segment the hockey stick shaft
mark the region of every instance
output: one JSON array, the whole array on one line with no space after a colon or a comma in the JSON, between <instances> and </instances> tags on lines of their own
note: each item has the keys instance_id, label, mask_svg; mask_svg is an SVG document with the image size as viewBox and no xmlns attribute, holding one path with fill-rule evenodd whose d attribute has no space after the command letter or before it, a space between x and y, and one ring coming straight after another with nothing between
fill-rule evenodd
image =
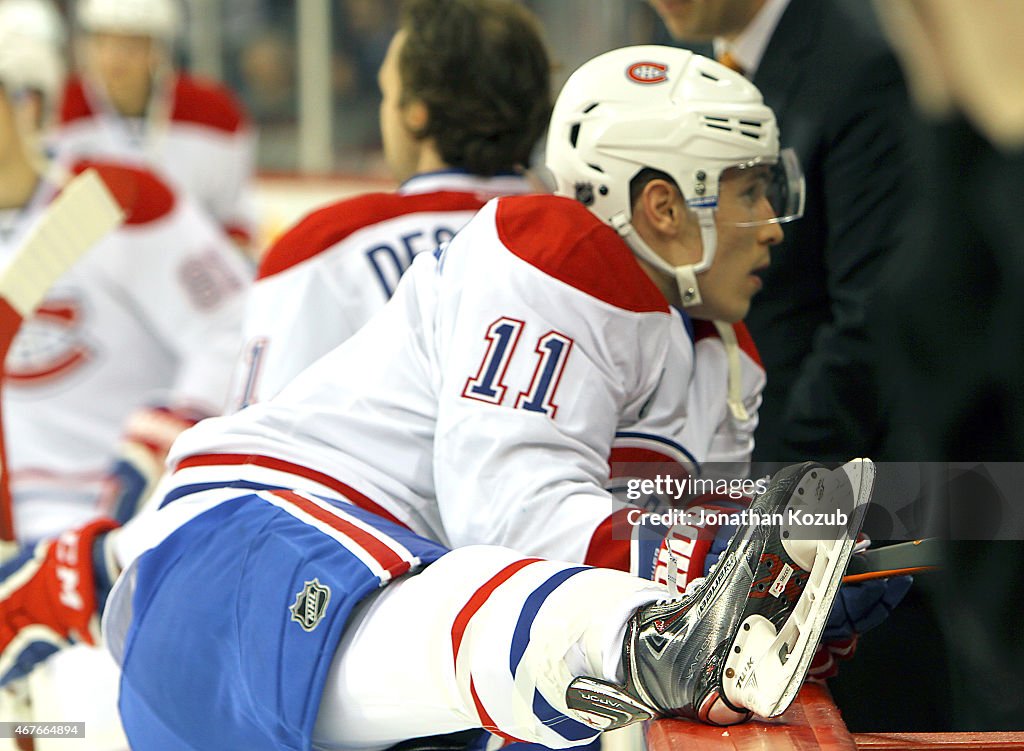
<instances>
[{"instance_id":1,"label":"hockey stick shaft","mask_svg":"<svg viewBox=\"0 0 1024 751\"><path fill-rule=\"evenodd\" d=\"M941 560L940 541L934 538L928 538L870 549L852 557L845 576L842 581L845 584L874 579L926 572L938 568Z\"/></svg>"},{"instance_id":2,"label":"hockey stick shaft","mask_svg":"<svg viewBox=\"0 0 1024 751\"><path fill-rule=\"evenodd\" d=\"M68 183L39 219L26 239L16 251L0 274L0 362L5 362L8 352L23 321L31 315L52 286L88 250L124 220L123 211L96 171L89 169ZM2 426L2 414L0 414L0 541L14 542L13 506Z\"/></svg>"}]
</instances>

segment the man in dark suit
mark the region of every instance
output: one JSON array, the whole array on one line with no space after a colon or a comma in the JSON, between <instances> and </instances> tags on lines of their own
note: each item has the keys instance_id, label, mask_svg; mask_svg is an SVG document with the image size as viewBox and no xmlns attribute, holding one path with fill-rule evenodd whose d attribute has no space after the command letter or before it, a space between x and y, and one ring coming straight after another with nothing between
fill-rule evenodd
<instances>
[{"instance_id":1,"label":"man in dark suit","mask_svg":"<svg viewBox=\"0 0 1024 751\"><path fill-rule=\"evenodd\" d=\"M762 355L768 378L754 450L754 462L788 462L810 458L835 461L877 453L884 431L864 319L883 263L897 242L907 203L903 183L906 170L904 129L909 105L901 71L880 30L870 3L863 0L650 0L671 34L685 45L713 42L717 56L749 76L778 117L783 145L796 150L807 179L807 202L803 219L787 227L785 242L774 252L771 268L764 273L764 288L754 301L746 322Z\"/></svg>"},{"instance_id":2,"label":"man in dark suit","mask_svg":"<svg viewBox=\"0 0 1024 751\"><path fill-rule=\"evenodd\" d=\"M858 455L879 456L889 432L876 365L880 339L867 324L886 262L902 241L910 199L909 122L912 110L901 71L868 0L650 0L672 36L686 47L713 51L717 58L751 78L777 116L782 145L796 150L807 180L804 218L787 226L785 241L774 250L762 293L755 297L746 321L760 352L768 375L754 449L754 472L770 471L783 463L809 458L838 462ZM850 728L865 731L947 729L945 683L941 666L942 644L921 588L915 585L884 627L859 640L858 657L829 684ZM910 677L928 671L936 678L929 687ZM890 679L879 682L879 671L884 670Z\"/></svg>"}]
</instances>

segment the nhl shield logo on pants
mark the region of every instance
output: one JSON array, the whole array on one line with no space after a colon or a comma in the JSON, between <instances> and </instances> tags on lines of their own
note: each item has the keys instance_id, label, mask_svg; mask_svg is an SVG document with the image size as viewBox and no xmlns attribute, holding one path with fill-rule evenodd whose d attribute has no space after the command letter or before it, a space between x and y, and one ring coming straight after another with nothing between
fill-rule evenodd
<instances>
[{"instance_id":1,"label":"nhl shield logo on pants","mask_svg":"<svg viewBox=\"0 0 1024 751\"><path fill-rule=\"evenodd\" d=\"M324 616L330 597L330 589L319 582L317 577L310 581L306 581L303 590L297 594L295 603L288 608L291 613L291 619L297 622L305 631L310 632L315 629Z\"/></svg>"}]
</instances>

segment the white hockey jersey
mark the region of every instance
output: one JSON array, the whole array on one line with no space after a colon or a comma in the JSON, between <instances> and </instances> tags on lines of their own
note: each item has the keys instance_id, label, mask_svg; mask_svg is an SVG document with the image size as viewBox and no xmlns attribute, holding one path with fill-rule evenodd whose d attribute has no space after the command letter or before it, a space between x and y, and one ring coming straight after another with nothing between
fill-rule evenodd
<instances>
[{"instance_id":1,"label":"white hockey jersey","mask_svg":"<svg viewBox=\"0 0 1024 751\"><path fill-rule=\"evenodd\" d=\"M496 196L526 193L530 187L525 178L512 175L485 178L454 169L418 175L408 180L395 193L372 193L343 200L314 211L282 236L265 254L250 299L245 322L246 355L240 367L233 402L237 407L272 397L299 372L355 333L388 301L416 254L434 249L451 238L488 200Z\"/></svg>"},{"instance_id":2,"label":"white hockey jersey","mask_svg":"<svg viewBox=\"0 0 1024 751\"><path fill-rule=\"evenodd\" d=\"M125 118L115 112L102 93L84 79L72 78L66 86L60 113L60 123L52 143L58 158L64 161L93 158L145 166L154 170L179 189L191 194L231 237L244 245L253 239L255 226L255 209L252 187L255 165L255 139L240 105L225 87L178 73L153 97L148 118Z\"/></svg>"},{"instance_id":3,"label":"white hockey jersey","mask_svg":"<svg viewBox=\"0 0 1024 751\"><path fill-rule=\"evenodd\" d=\"M694 326L686 315L670 307L620 238L576 201L546 195L500 198L489 202L443 250L418 256L390 302L355 335L302 373L274 398L187 430L173 446L170 461L177 471L164 482L165 504L208 483L242 482L238 487L285 486L341 496L448 545L499 544L528 554L644 572L627 532L614 522L627 510L605 489L615 457L661 461L697 473L713 460L748 461L764 375L743 326L739 330L743 398L748 414L742 420L726 407L727 357L712 325ZM127 539L121 556L130 559L132 543Z\"/></svg>"},{"instance_id":4,"label":"white hockey jersey","mask_svg":"<svg viewBox=\"0 0 1024 751\"><path fill-rule=\"evenodd\" d=\"M101 512L97 507L129 413L140 407L162 405L210 415L223 411L233 366L239 350L241 322L250 273L231 242L189 198L175 194L151 173L133 168L83 163L75 171L95 166L127 213L126 223L95 246L55 284L34 316L23 324L6 358L3 410L8 462L15 505L15 527L21 539L32 540L78 525ZM45 182L28 208L10 216L0 237L0 263L20 245L57 189Z\"/></svg>"}]
</instances>

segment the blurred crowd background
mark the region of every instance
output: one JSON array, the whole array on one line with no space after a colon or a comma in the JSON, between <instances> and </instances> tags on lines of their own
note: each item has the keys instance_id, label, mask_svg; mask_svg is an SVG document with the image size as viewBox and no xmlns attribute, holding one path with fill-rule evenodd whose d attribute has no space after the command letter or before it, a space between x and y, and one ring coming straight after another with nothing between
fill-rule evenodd
<instances>
[{"instance_id":1,"label":"blurred crowd background","mask_svg":"<svg viewBox=\"0 0 1024 751\"><path fill-rule=\"evenodd\" d=\"M376 74L398 22L399 0L185 0L186 28L176 51L179 63L195 74L224 82L238 95L259 131L258 168L261 173L319 175L342 173L386 178L388 174L381 159L377 115L379 96ZM595 2L591 0L529 0L525 3L541 17L556 66L554 81L556 89L576 66L598 53L624 45L668 41L668 36L650 5L640 2ZM60 4L67 13L72 3L64 0Z\"/></svg>"}]
</instances>

